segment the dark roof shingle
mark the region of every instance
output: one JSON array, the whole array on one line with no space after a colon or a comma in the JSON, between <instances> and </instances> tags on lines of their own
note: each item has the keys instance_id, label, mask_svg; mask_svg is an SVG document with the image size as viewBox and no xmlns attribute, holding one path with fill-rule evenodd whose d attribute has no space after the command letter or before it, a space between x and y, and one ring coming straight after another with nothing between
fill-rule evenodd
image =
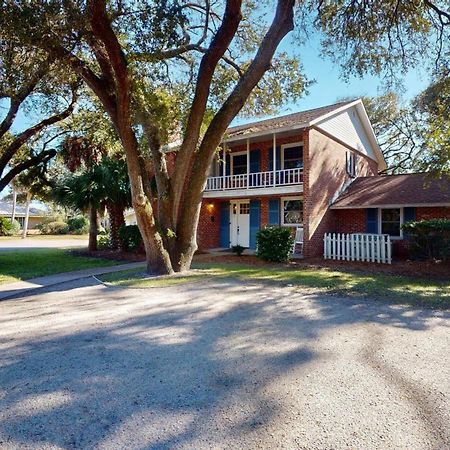
<instances>
[{"instance_id":1,"label":"dark roof shingle","mask_svg":"<svg viewBox=\"0 0 450 450\"><path fill-rule=\"evenodd\" d=\"M423 173L416 174L388 175L357 178L338 198L330 208L351 208L374 207L391 205L408 206L450 205L450 177L445 175L438 179L432 178L429 174Z\"/></svg>"},{"instance_id":2,"label":"dark roof shingle","mask_svg":"<svg viewBox=\"0 0 450 450\"><path fill-rule=\"evenodd\" d=\"M236 126L228 128L227 133L227 137L234 137L242 135L246 135L252 133L256 133L268 130L278 129L302 123L307 123L333 111L347 104L354 102L356 100L349 100L326 106L304 111L268 119L258 121L247 124Z\"/></svg>"}]
</instances>

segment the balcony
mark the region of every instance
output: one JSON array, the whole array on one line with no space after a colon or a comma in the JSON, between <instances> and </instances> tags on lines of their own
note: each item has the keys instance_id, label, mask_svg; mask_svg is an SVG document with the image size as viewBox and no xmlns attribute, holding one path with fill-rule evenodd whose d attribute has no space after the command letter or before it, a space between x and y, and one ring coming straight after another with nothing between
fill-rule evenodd
<instances>
[{"instance_id":1,"label":"balcony","mask_svg":"<svg viewBox=\"0 0 450 450\"><path fill-rule=\"evenodd\" d=\"M227 175L212 177L208 178L204 193L204 197L225 197L255 195L267 195L279 193L281 194L288 193L297 193L302 192L303 176L303 168L293 168L289 169L233 175Z\"/></svg>"}]
</instances>

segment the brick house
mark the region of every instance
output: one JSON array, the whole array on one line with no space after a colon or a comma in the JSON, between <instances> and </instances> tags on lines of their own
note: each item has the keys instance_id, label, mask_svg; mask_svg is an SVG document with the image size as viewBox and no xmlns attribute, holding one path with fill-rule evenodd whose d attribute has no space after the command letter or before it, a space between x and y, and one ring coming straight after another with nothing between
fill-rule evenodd
<instances>
[{"instance_id":1,"label":"brick house","mask_svg":"<svg viewBox=\"0 0 450 450\"><path fill-rule=\"evenodd\" d=\"M335 229L334 211L330 210L330 204L357 177L375 176L387 167L361 100L355 100L230 128L224 140L223 151L211 169L211 175L206 185L198 230L198 248L228 247L238 244L253 250L256 246L256 234L259 229L269 225L277 225L295 228L302 227L304 232L303 252L305 256L320 256L323 251L323 233Z\"/></svg>"},{"instance_id":2,"label":"brick house","mask_svg":"<svg viewBox=\"0 0 450 450\"><path fill-rule=\"evenodd\" d=\"M198 249L227 248L238 244L251 249L256 249L256 235L259 229L272 225L303 229L303 253L305 257L314 257L323 255L323 237L326 232L355 233L389 233L394 240L402 240L401 223L407 220L436 217L450 217L450 183L448 179L428 180L425 174L386 176L379 175L386 167L386 163L361 100L359 99L230 128L226 133L222 147L213 164L204 191L197 236ZM126 223L136 223L133 214L128 214ZM171 162L176 156L176 151L171 152Z\"/></svg>"}]
</instances>

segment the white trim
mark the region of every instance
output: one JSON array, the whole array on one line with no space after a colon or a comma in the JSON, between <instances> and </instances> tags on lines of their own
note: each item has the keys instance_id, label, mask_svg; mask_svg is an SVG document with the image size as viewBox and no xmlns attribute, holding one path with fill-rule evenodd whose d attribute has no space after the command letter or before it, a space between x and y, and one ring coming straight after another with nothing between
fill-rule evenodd
<instances>
[{"instance_id":1,"label":"white trim","mask_svg":"<svg viewBox=\"0 0 450 450\"><path fill-rule=\"evenodd\" d=\"M381 208L378 208L378 234L383 234L382 231L382 210L389 209L399 209L400 211L400 235L398 236L394 236L390 235L391 240L403 240L403 233L402 226L404 222L404 208L402 207L385 207Z\"/></svg>"},{"instance_id":2,"label":"white trim","mask_svg":"<svg viewBox=\"0 0 450 450\"><path fill-rule=\"evenodd\" d=\"M430 203L428 204L395 204L369 205L347 206L337 206L331 205L330 208L333 209L340 209L344 210L349 209L357 209L378 208L382 208L386 209L391 208L397 208L414 207L418 208L437 207L445 207L450 208L450 203Z\"/></svg>"},{"instance_id":3,"label":"white trim","mask_svg":"<svg viewBox=\"0 0 450 450\"><path fill-rule=\"evenodd\" d=\"M288 185L272 187L253 188L251 189L222 190L204 191L203 198L230 198L247 196L251 195L252 197L259 196L281 195L286 194L294 193L295 194L303 193L303 184L298 184L296 185Z\"/></svg>"},{"instance_id":4,"label":"white trim","mask_svg":"<svg viewBox=\"0 0 450 450\"><path fill-rule=\"evenodd\" d=\"M304 201L302 196L291 196L287 197L281 197L280 200L280 226L285 227L302 227L305 225L302 223L291 223L285 224L284 221L284 201L289 200L298 200L302 202L302 207L304 206L302 201Z\"/></svg>"},{"instance_id":5,"label":"white trim","mask_svg":"<svg viewBox=\"0 0 450 450\"><path fill-rule=\"evenodd\" d=\"M282 144L280 150L280 156L281 162L280 160L281 166L281 170L283 170L285 169L284 164L284 150L287 148L299 147L300 145L304 150L304 145L303 141L299 141L299 142L290 143L286 144Z\"/></svg>"}]
</instances>

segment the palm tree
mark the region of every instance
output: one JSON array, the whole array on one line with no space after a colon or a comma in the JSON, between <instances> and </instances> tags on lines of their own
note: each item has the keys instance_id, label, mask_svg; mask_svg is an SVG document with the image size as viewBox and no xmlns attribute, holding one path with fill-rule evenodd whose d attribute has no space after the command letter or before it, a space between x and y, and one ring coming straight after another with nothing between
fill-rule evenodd
<instances>
[{"instance_id":1,"label":"palm tree","mask_svg":"<svg viewBox=\"0 0 450 450\"><path fill-rule=\"evenodd\" d=\"M79 174L68 177L59 185L55 188L54 193L56 201L65 205L79 210L84 213L89 213L89 220L90 224L89 231L89 240L88 247L90 251L97 251L97 239L99 226L98 213L100 209L104 206L105 198L105 188L103 171L99 169L99 165L92 168L88 169Z\"/></svg>"}]
</instances>

